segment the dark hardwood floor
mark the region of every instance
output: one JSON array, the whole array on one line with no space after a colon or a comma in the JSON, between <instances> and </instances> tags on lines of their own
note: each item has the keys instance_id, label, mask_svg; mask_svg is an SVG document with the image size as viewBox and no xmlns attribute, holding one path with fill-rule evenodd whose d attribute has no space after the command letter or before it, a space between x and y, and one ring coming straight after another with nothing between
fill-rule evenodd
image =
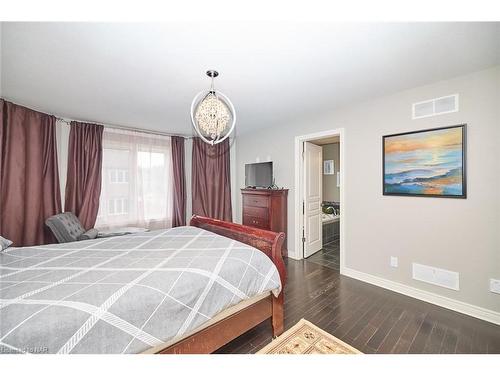
<instances>
[{"instance_id":1,"label":"dark hardwood floor","mask_svg":"<svg viewBox=\"0 0 500 375\"><path fill-rule=\"evenodd\" d=\"M500 353L500 326L477 319L340 275L337 270L306 260L298 261L287 259L288 280L285 290L285 330L304 318L365 353ZM217 353L254 353L271 341L270 323L266 321L219 349Z\"/></svg>"},{"instance_id":2,"label":"dark hardwood floor","mask_svg":"<svg viewBox=\"0 0 500 375\"><path fill-rule=\"evenodd\" d=\"M316 253L311 256L307 258L307 261L322 265L333 269L340 273L340 242L338 239L331 242L324 244L322 249Z\"/></svg>"}]
</instances>

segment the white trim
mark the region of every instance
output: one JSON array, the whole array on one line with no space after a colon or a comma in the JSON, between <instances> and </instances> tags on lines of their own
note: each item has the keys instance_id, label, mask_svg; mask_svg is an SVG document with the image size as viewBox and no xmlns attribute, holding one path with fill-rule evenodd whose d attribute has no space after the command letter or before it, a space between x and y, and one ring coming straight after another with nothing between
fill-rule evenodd
<instances>
[{"instance_id":1,"label":"white trim","mask_svg":"<svg viewBox=\"0 0 500 375\"><path fill-rule=\"evenodd\" d=\"M346 174L345 171L345 131L344 127L320 132L297 136L295 138L295 151L294 155L295 163L295 179L294 188L295 194L294 196L295 200L294 204L295 250L294 254L290 253L289 257L298 260L303 259L301 240L301 231L299 227L299 223L302 216L302 205L301 200L303 199L302 172L303 167L302 158L302 143L306 141L311 141L336 136L340 136L340 190L341 212L342 218L340 222L340 273L344 274L346 254L345 244L346 210L346 204L344 183Z\"/></svg>"},{"instance_id":2,"label":"white trim","mask_svg":"<svg viewBox=\"0 0 500 375\"><path fill-rule=\"evenodd\" d=\"M456 94L448 95L440 97L413 103L412 106L412 120L420 119L425 118L432 117L444 114L454 113L459 111L459 95L458 93ZM441 99L448 98L450 97L454 97L455 99L455 105L456 103L455 109L449 111L445 111L436 113L435 110L435 102ZM415 115L415 107L420 104L424 104L422 103L432 103L433 109L433 113L431 114L426 115L418 116Z\"/></svg>"},{"instance_id":3,"label":"white trim","mask_svg":"<svg viewBox=\"0 0 500 375\"><path fill-rule=\"evenodd\" d=\"M380 287L414 298L436 305L464 314L493 323L499 325L500 325L500 312L495 311L483 308L430 292L372 275L346 267L345 265L342 273L346 276Z\"/></svg>"}]
</instances>

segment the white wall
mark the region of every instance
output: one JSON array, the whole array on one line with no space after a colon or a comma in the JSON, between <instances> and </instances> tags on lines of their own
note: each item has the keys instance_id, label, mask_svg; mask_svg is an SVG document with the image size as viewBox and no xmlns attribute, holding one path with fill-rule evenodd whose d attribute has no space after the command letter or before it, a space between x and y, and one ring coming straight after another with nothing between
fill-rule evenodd
<instances>
[{"instance_id":1,"label":"white wall","mask_svg":"<svg viewBox=\"0 0 500 375\"><path fill-rule=\"evenodd\" d=\"M57 119L56 124L56 136L57 142L58 164L61 198L62 209L64 212L65 196L65 191L67 176L68 157L69 147L69 140L70 126L63 122Z\"/></svg>"},{"instance_id":2,"label":"white wall","mask_svg":"<svg viewBox=\"0 0 500 375\"><path fill-rule=\"evenodd\" d=\"M237 187L244 186L244 164L272 157L277 184L290 189L288 204L289 253L295 253L294 244L294 136L330 129L345 128L345 158L345 200L342 204L345 214L346 266L351 269L500 313L500 295L488 291L489 278L500 278L500 66L490 69L402 92L335 111L320 113L315 117L284 124L274 124L263 130L238 135L237 164ZM467 187L468 195L466 200L456 199L382 196L382 135L463 123L468 123ZM415 262L460 272L460 291L454 291L416 281L411 278L411 262ZM411 121L411 103L455 93L460 93L460 112ZM391 268L389 263L390 255L399 257L399 268ZM239 196L236 220L241 220L241 196Z\"/></svg>"}]
</instances>

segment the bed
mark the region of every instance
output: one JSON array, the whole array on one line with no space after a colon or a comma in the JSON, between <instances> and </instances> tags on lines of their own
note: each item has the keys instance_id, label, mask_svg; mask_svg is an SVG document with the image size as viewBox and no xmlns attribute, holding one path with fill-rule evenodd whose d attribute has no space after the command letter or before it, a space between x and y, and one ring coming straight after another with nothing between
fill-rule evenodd
<instances>
[{"instance_id":1,"label":"bed","mask_svg":"<svg viewBox=\"0 0 500 375\"><path fill-rule=\"evenodd\" d=\"M258 324L270 319L273 336L283 333L283 289L286 277L281 251L284 235L241 225L202 217L194 216L189 226L109 238L70 243L8 249L0 254L0 353L211 353Z\"/></svg>"}]
</instances>

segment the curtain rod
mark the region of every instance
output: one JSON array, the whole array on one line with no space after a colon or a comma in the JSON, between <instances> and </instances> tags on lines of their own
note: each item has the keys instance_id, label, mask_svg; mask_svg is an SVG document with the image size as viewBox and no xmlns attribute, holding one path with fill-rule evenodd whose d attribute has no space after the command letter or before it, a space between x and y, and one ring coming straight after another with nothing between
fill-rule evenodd
<instances>
[{"instance_id":1,"label":"curtain rod","mask_svg":"<svg viewBox=\"0 0 500 375\"><path fill-rule=\"evenodd\" d=\"M182 137L185 139L191 139L196 137L194 136L188 136L180 134L176 134L157 131L147 129L143 129L132 127L122 126L116 125L104 124L93 121L84 121L60 117L52 114L49 114L44 111L35 108L29 107L24 106L24 105L13 102L5 98L0 96L0 99L5 100L9 102L41 113L53 116L59 121L64 123L70 125L71 121L84 122L88 123L92 123L106 127L118 129L136 131L150 134L168 136L175 136Z\"/></svg>"},{"instance_id":2,"label":"curtain rod","mask_svg":"<svg viewBox=\"0 0 500 375\"><path fill-rule=\"evenodd\" d=\"M66 124L66 125L70 125L71 121L82 122L92 123L106 127L116 129L135 131L149 134L167 136L174 136L181 137L185 139L191 139L195 136L189 136L178 134L168 133L164 132L138 128L134 127L105 124L92 121L83 121L67 119L55 116L57 120Z\"/></svg>"}]
</instances>

